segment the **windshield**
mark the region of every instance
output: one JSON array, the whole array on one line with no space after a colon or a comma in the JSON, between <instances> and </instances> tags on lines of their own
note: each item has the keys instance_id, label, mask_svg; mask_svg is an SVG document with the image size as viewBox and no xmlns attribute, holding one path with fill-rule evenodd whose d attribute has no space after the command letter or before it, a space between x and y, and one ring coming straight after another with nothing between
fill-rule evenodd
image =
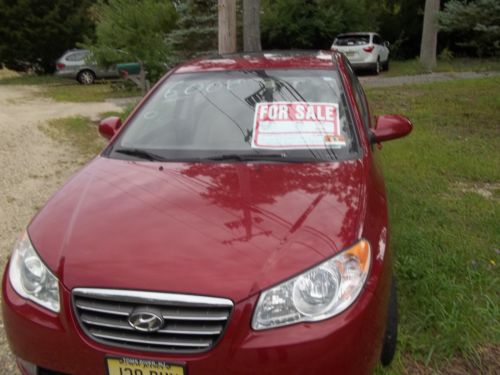
<instances>
[{"instance_id":1,"label":"windshield","mask_svg":"<svg viewBox=\"0 0 500 375\"><path fill-rule=\"evenodd\" d=\"M343 160L358 157L358 143L338 72L331 70L275 70L243 71L234 71L175 74L166 80L131 120L107 154L114 158L176 161L195 160L266 160L286 161Z\"/></svg>"},{"instance_id":2,"label":"windshield","mask_svg":"<svg viewBox=\"0 0 500 375\"><path fill-rule=\"evenodd\" d=\"M335 39L334 44L334 45L343 46L347 46L364 45L369 44L370 40L370 36L367 34L355 34L353 35L345 35L339 36Z\"/></svg>"}]
</instances>

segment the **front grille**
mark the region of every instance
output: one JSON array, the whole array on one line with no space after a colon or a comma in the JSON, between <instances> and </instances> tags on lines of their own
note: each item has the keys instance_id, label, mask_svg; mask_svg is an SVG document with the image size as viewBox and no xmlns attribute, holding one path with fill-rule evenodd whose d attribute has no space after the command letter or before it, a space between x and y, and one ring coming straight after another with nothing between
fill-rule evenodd
<instances>
[{"instance_id":1,"label":"front grille","mask_svg":"<svg viewBox=\"0 0 500 375\"><path fill-rule=\"evenodd\" d=\"M210 350L222 335L229 319L233 305L229 299L177 294L105 289L78 288L73 290L73 302L74 310L81 328L89 337L98 342L113 346L149 351L162 352L175 352L190 353ZM153 332L145 332L133 327L129 320L132 315L141 311L152 311L163 320Z\"/></svg>"}]
</instances>

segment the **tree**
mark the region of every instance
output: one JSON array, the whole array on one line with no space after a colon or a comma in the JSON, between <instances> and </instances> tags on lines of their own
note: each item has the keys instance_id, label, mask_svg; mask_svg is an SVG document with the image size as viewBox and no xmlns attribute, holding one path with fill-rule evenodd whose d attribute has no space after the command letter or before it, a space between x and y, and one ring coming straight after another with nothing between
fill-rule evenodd
<instances>
[{"instance_id":1,"label":"tree","mask_svg":"<svg viewBox=\"0 0 500 375\"><path fill-rule=\"evenodd\" d=\"M219 0L218 7L218 35L219 53L232 53L236 52L237 47L236 28L236 0Z\"/></svg>"},{"instance_id":2,"label":"tree","mask_svg":"<svg viewBox=\"0 0 500 375\"><path fill-rule=\"evenodd\" d=\"M171 30L175 27L178 15L171 1L159 0L144 0L140 1L132 0L99 0L94 9L96 20L96 34L97 40L96 44L86 43L92 52L93 57L100 63L104 65L109 65L114 63L136 61L144 64L148 73L148 78L154 81L172 66L172 50L167 38Z\"/></svg>"},{"instance_id":3,"label":"tree","mask_svg":"<svg viewBox=\"0 0 500 375\"><path fill-rule=\"evenodd\" d=\"M453 0L445 4L445 10L439 13L439 23L442 30L455 34L456 45L472 49L479 56L494 56L500 54L500 2L497 0L478 0L466 3L462 1Z\"/></svg>"},{"instance_id":4,"label":"tree","mask_svg":"<svg viewBox=\"0 0 500 375\"><path fill-rule=\"evenodd\" d=\"M179 0L175 6L178 14L178 20L176 26L168 35L167 40L173 53L172 59L173 63L177 63L195 56L205 54L210 51L217 51L218 41L217 27L218 23L217 12L217 0Z\"/></svg>"},{"instance_id":5,"label":"tree","mask_svg":"<svg viewBox=\"0 0 500 375\"><path fill-rule=\"evenodd\" d=\"M92 38L94 31L93 22L89 14L89 8L95 0L30 0L18 1L0 0L0 62L12 69L20 70L31 69L42 72L52 72L55 68L55 60L61 56L67 49L74 48L77 43L83 41L85 36Z\"/></svg>"},{"instance_id":6,"label":"tree","mask_svg":"<svg viewBox=\"0 0 500 375\"><path fill-rule=\"evenodd\" d=\"M425 0L381 0L376 3L380 6L376 10L371 12L377 17L377 22L379 26L378 31L383 38L391 42L390 50L391 58L401 58L399 59L413 58L419 55L422 34L423 14Z\"/></svg>"},{"instance_id":7,"label":"tree","mask_svg":"<svg viewBox=\"0 0 500 375\"><path fill-rule=\"evenodd\" d=\"M281 49L298 48L329 49L335 36L341 32L377 30L377 19L375 10L378 6L377 2L367 0L262 0L263 13L261 21L262 33L262 43L265 48L277 48Z\"/></svg>"},{"instance_id":8,"label":"tree","mask_svg":"<svg viewBox=\"0 0 500 375\"><path fill-rule=\"evenodd\" d=\"M432 70L436 65L437 36L438 30L437 15L439 10L440 2L439 0L426 0L425 4L423 25L420 54L420 62L426 69Z\"/></svg>"},{"instance_id":9,"label":"tree","mask_svg":"<svg viewBox=\"0 0 500 375\"><path fill-rule=\"evenodd\" d=\"M244 51L261 51L260 22L260 0L243 0L243 46Z\"/></svg>"}]
</instances>

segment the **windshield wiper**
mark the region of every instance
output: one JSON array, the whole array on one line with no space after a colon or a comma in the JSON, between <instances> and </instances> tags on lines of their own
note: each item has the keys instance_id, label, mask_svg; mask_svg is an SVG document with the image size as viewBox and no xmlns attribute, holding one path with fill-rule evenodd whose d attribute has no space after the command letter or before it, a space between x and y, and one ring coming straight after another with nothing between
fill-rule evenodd
<instances>
[{"instance_id":1,"label":"windshield wiper","mask_svg":"<svg viewBox=\"0 0 500 375\"><path fill-rule=\"evenodd\" d=\"M224 154L211 157L203 158L203 160L220 161L262 161L285 162L301 162L304 160L294 158L292 159L288 157L286 153L276 153L272 154L268 153L269 154Z\"/></svg>"},{"instance_id":2,"label":"windshield wiper","mask_svg":"<svg viewBox=\"0 0 500 375\"><path fill-rule=\"evenodd\" d=\"M133 148L119 148L121 149L117 149L113 150L114 152L132 156L152 161L166 161L167 159L162 156L148 151L143 149Z\"/></svg>"}]
</instances>

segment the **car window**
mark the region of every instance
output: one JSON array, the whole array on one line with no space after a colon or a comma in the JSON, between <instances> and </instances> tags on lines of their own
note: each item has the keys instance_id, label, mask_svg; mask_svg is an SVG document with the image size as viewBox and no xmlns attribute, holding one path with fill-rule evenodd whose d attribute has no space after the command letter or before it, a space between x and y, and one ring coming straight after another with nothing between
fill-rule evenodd
<instances>
[{"instance_id":1,"label":"car window","mask_svg":"<svg viewBox=\"0 0 500 375\"><path fill-rule=\"evenodd\" d=\"M353 35L341 35L336 38L334 42L334 45L343 46L352 46L369 44L370 40L370 38L369 34L355 34Z\"/></svg>"},{"instance_id":2,"label":"car window","mask_svg":"<svg viewBox=\"0 0 500 375\"><path fill-rule=\"evenodd\" d=\"M88 52L84 51L86 52L77 52L66 56L66 60L71 61L83 61L86 57L88 54Z\"/></svg>"},{"instance_id":3,"label":"car window","mask_svg":"<svg viewBox=\"0 0 500 375\"><path fill-rule=\"evenodd\" d=\"M382 38L378 35L374 35L373 38L373 43L378 45L382 45L383 43L383 42Z\"/></svg>"},{"instance_id":4,"label":"car window","mask_svg":"<svg viewBox=\"0 0 500 375\"><path fill-rule=\"evenodd\" d=\"M175 74L164 82L131 120L109 152L109 156L123 158L123 154L116 152L120 148L149 150L171 159L204 159L223 154L236 153L250 155L283 152L288 157L300 160L333 160L355 158L358 154L358 141L338 73L333 70L274 70L265 70L210 72Z\"/></svg>"},{"instance_id":5,"label":"car window","mask_svg":"<svg viewBox=\"0 0 500 375\"><path fill-rule=\"evenodd\" d=\"M364 91L357 77L350 64L346 58L344 58L344 62L347 68L349 75L355 98L356 104L361 115L364 127L368 131L371 125L369 108L368 105Z\"/></svg>"}]
</instances>

